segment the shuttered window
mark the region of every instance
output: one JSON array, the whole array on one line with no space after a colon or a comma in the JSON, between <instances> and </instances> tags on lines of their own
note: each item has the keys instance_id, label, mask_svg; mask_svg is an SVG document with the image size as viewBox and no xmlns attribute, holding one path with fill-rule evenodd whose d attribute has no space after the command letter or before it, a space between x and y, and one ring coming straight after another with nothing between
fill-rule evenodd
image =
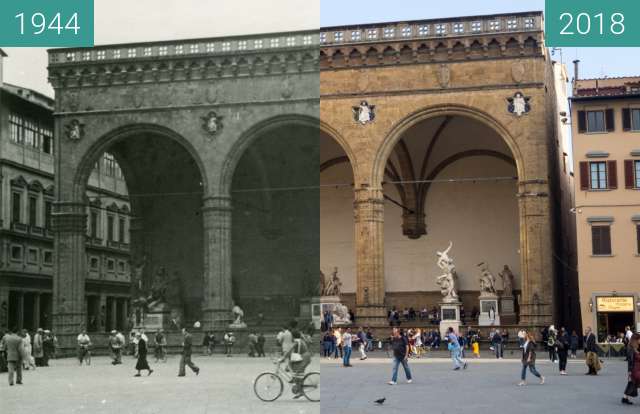
<instances>
[{"instance_id":1,"label":"shuttered window","mask_svg":"<svg viewBox=\"0 0 640 414\"><path fill-rule=\"evenodd\" d=\"M589 162L590 172L590 184L589 188L593 190L607 189L608 187L607 173L606 162Z\"/></svg>"},{"instance_id":2,"label":"shuttered window","mask_svg":"<svg viewBox=\"0 0 640 414\"><path fill-rule=\"evenodd\" d=\"M592 233L592 255L612 255L611 246L611 240L610 225L594 225L591 227Z\"/></svg>"},{"instance_id":3,"label":"shuttered window","mask_svg":"<svg viewBox=\"0 0 640 414\"><path fill-rule=\"evenodd\" d=\"M605 115L604 111L587 111L587 117L586 115L587 125L587 132L593 133L594 132L606 132L605 125Z\"/></svg>"}]
</instances>

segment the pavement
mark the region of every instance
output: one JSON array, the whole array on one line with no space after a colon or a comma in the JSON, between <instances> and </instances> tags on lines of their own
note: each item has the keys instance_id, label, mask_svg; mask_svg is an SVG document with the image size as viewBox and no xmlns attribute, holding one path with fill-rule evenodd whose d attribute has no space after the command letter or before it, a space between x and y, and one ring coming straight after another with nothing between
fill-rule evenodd
<instances>
[{"instance_id":1,"label":"pavement","mask_svg":"<svg viewBox=\"0 0 640 414\"><path fill-rule=\"evenodd\" d=\"M77 360L69 358L50 361L50 367L42 367L24 372L23 385L8 386L7 373L0 374L0 413L95 414L202 414L269 413L288 414L320 414L320 403L310 402L305 399L293 400L290 388L285 383L285 392L277 401L268 403L260 401L253 392L253 381L259 373L273 370L271 359L236 356L229 358L221 356L210 357L194 355L193 362L202 369L197 377L188 367L186 377L177 377L179 361L179 355L169 356L166 363L155 363L152 357L148 360L154 372L150 377L143 370L142 377L134 377L135 358L128 356L123 358L123 365L112 366L108 357L93 357L91 366L78 366ZM316 357L308 370L318 371L319 363Z\"/></svg>"},{"instance_id":2,"label":"pavement","mask_svg":"<svg viewBox=\"0 0 640 414\"><path fill-rule=\"evenodd\" d=\"M468 359L468 370L453 371L451 361L443 357L412 359L408 362L413 375L413 384L408 384L400 366L397 385L393 386L387 384L391 376L391 360L378 352L364 361L359 361L357 352L352 356L352 368L341 367L341 361L323 359L321 363L322 390L321 397L322 413L341 414L362 414L423 412L431 414L444 413L469 413L478 414L502 412L535 413L556 414L622 412L638 412L638 407L621 406L620 401L626 382L626 363L620 359L605 359L603 369L598 376L585 376L586 367L583 359L570 360L567 368L568 376L560 376L557 365L544 360L544 353L539 353L538 370L546 379L545 385L539 385L538 379L527 373L527 386L519 387L521 365L519 359L513 358L498 360L494 358ZM387 398L382 406L373 402L381 398Z\"/></svg>"}]
</instances>

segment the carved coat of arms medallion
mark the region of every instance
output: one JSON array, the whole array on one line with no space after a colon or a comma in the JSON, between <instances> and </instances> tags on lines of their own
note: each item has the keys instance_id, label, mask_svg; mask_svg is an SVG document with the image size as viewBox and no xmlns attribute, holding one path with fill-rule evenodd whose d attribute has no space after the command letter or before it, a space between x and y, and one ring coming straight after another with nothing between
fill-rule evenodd
<instances>
[{"instance_id":1,"label":"carved coat of arms medallion","mask_svg":"<svg viewBox=\"0 0 640 414\"><path fill-rule=\"evenodd\" d=\"M451 71L449 65L443 64L442 64L437 67L436 72L436 76L440 87L444 88L448 88L450 84L451 78Z\"/></svg>"},{"instance_id":2,"label":"carved coat of arms medallion","mask_svg":"<svg viewBox=\"0 0 640 414\"><path fill-rule=\"evenodd\" d=\"M507 105L508 112L513 114L519 117L530 112L531 108L530 99L532 98L524 96L521 92L516 92L513 97L507 98L508 106Z\"/></svg>"},{"instance_id":3,"label":"carved coat of arms medallion","mask_svg":"<svg viewBox=\"0 0 640 414\"><path fill-rule=\"evenodd\" d=\"M353 106L352 109L354 120L359 123L363 125L372 122L375 118L375 105L369 105L368 102L364 100L360 102L359 106Z\"/></svg>"},{"instance_id":4,"label":"carved coat of arms medallion","mask_svg":"<svg viewBox=\"0 0 640 414\"><path fill-rule=\"evenodd\" d=\"M67 138L73 141L77 141L84 137L85 132L84 129L85 125L78 120L73 118L69 123L65 124L64 128L65 130L65 134Z\"/></svg>"},{"instance_id":5,"label":"carved coat of arms medallion","mask_svg":"<svg viewBox=\"0 0 640 414\"><path fill-rule=\"evenodd\" d=\"M525 77L526 69L523 63L519 61L513 63L511 68L511 72L512 78L515 83L522 83Z\"/></svg>"},{"instance_id":6,"label":"carved coat of arms medallion","mask_svg":"<svg viewBox=\"0 0 640 414\"><path fill-rule=\"evenodd\" d=\"M202 127L209 137L212 138L216 135L221 131L223 126L222 121L222 116L217 115L214 111L210 111L207 115L201 118L203 122Z\"/></svg>"}]
</instances>

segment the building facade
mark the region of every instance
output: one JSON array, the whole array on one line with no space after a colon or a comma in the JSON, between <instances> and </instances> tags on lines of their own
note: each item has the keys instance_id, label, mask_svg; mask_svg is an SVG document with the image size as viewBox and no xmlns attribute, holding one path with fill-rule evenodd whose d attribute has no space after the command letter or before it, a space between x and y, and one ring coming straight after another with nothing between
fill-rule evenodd
<instances>
[{"instance_id":1,"label":"building facade","mask_svg":"<svg viewBox=\"0 0 640 414\"><path fill-rule=\"evenodd\" d=\"M640 256L640 167L640 77L578 79L578 62L576 61L576 78L573 84L572 111L573 141L575 171L578 175L575 185L575 210L577 229L580 304L583 326L592 326L600 342L624 332L626 325L638 330L638 311L640 307L640 282L636 266Z\"/></svg>"},{"instance_id":2,"label":"building facade","mask_svg":"<svg viewBox=\"0 0 640 414\"><path fill-rule=\"evenodd\" d=\"M568 312L558 298L566 294L565 267L558 264L565 254L563 242L555 235L563 234L569 209L562 212L563 194L571 194L570 171L566 168L567 140L562 138L561 118L566 118L566 102L555 88L566 88L566 74L554 63L544 44L542 12L534 12L322 28L320 57L321 101L321 268L328 275L337 267L343 281L343 299L355 312L359 323L385 325L388 309L436 307L442 298L435 279L439 274L436 253L444 251L450 243L458 275L458 289L468 316L478 306L480 263L485 263L497 278L506 264L515 276L515 307L500 309L506 324L541 325L563 321ZM498 294L503 294L501 282L497 283Z\"/></svg>"},{"instance_id":3,"label":"building facade","mask_svg":"<svg viewBox=\"0 0 640 414\"><path fill-rule=\"evenodd\" d=\"M0 205L0 329L11 327L33 330L39 328L52 328L52 295L55 251L51 217L54 201L54 161L56 157L53 129L53 100L32 90L0 82L0 172L1 176ZM127 191L118 165L110 154L104 154L93 170L86 195L87 243L86 303L89 310L85 319L85 326L92 332L125 327L129 294L129 262L128 239L129 205Z\"/></svg>"}]
</instances>

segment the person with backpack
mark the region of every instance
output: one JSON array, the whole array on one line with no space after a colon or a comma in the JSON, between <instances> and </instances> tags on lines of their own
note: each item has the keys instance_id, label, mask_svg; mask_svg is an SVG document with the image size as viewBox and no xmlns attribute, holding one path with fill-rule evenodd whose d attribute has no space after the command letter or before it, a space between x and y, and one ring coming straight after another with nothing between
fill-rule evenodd
<instances>
[{"instance_id":1,"label":"person with backpack","mask_svg":"<svg viewBox=\"0 0 640 414\"><path fill-rule=\"evenodd\" d=\"M404 370L407 381L407 383L412 383L412 375L408 364L409 348L409 343L406 337L401 332L398 327L392 329L391 347L393 352L393 362L392 379L387 383L390 385L396 385L399 365L402 365Z\"/></svg>"},{"instance_id":2,"label":"person with backpack","mask_svg":"<svg viewBox=\"0 0 640 414\"><path fill-rule=\"evenodd\" d=\"M522 386L526 385L526 376L527 368L536 377L540 378L540 385L544 384L545 378L537 371L535 366L536 356L535 347L536 349L536 343L531 333L527 332L525 336L525 342L522 348L522 360L521 380L518 385Z\"/></svg>"}]
</instances>

